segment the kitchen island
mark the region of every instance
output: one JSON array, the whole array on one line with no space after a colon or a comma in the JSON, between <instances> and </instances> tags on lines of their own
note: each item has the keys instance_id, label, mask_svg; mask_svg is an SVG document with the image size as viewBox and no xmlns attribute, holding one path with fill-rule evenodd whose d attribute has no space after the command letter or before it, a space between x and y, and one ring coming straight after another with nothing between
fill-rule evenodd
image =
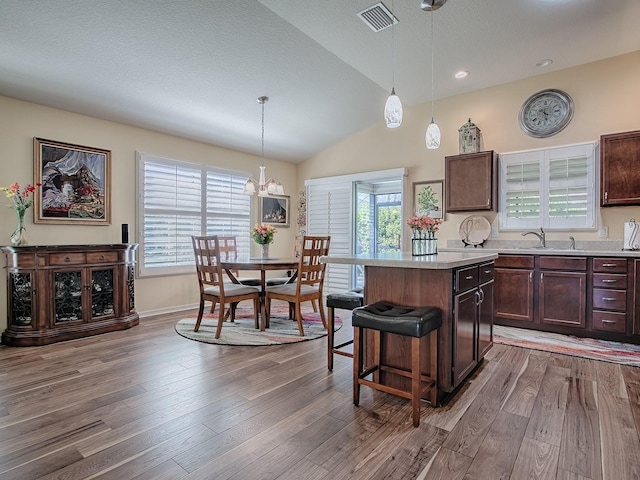
<instances>
[{"instance_id":1,"label":"kitchen island","mask_svg":"<svg viewBox=\"0 0 640 480\"><path fill-rule=\"evenodd\" d=\"M366 304L382 301L408 306L432 306L442 309L442 324L438 334L438 398L439 404L455 389L482 360L492 344L493 318L493 284L495 252L471 251L467 252L442 252L436 255L414 257L409 252L349 256L329 255L320 260L325 263L363 265L365 269L364 299ZM385 344L384 363L401 368L408 368L410 359L410 339L387 333L382 340ZM394 387L408 389L408 379L383 371L381 378L383 382ZM428 346L424 345L422 372L430 372ZM367 337L367 351L371 352L373 335ZM366 359L369 364L372 358L367 355Z\"/></svg>"}]
</instances>

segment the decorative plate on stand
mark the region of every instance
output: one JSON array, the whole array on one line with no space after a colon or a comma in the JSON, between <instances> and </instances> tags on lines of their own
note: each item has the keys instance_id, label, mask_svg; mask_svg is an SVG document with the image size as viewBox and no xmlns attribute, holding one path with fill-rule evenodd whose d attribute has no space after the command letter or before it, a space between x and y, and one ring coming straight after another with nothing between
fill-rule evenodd
<instances>
[{"instance_id":1,"label":"decorative plate on stand","mask_svg":"<svg viewBox=\"0 0 640 480\"><path fill-rule=\"evenodd\" d=\"M460 237L465 246L472 245L475 247L482 246L489 237L491 233L491 226L489 222L485 217L478 215L473 215L464 219L461 223L459 229Z\"/></svg>"}]
</instances>

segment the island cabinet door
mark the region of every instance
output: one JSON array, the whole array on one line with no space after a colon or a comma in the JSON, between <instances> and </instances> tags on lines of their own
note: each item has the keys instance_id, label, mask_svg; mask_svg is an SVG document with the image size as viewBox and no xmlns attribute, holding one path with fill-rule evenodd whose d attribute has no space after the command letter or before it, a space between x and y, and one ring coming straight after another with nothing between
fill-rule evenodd
<instances>
[{"instance_id":1,"label":"island cabinet door","mask_svg":"<svg viewBox=\"0 0 640 480\"><path fill-rule=\"evenodd\" d=\"M477 323L479 295L477 287L454 297L454 317L453 324L454 328L453 337L453 380L454 386L459 385L474 368L478 364L477 337Z\"/></svg>"}]
</instances>

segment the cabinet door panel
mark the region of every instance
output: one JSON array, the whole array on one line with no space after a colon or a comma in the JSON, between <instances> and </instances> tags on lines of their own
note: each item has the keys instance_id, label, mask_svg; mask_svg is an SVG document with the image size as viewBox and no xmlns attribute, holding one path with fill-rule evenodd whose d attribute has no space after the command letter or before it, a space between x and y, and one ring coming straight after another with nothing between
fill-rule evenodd
<instances>
[{"instance_id":1,"label":"cabinet door panel","mask_svg":"<svg viewBox=\"0 0 640 480\"><path fill-rule=\"evenodd\" d=\"M494 210L496 202L497 161L496 163L494 151L458 155L445 157L445 194L446 198L445 207L449 212L460 211Z\"/></svg>"},{"instance_id":2,"label":"cabinet door panel","mask_svg":"<svg viewBox=\"0 0 640 480\"><path fill-rule=\"evenodd\" d=\"M454 325L453 352L454 363L453 367L454 381L454 386L460 384L468 374L477 364L476 335L476 326L477 304L479 300L479 294L477 288L456 296L454 309L455 313Z\"/></svg>"},{"instance_id":3,"label":"cabinet door panel","mask_svg":"<svg viewBox=\"0 0 640 480\"><path fill-rule=\"evenodd\" d=\"M618 134L606 135L601 136L601 206L605 207L617 205L640 205L640 171L637 167L640 162L640 130Z\"/></svg>"},{"instance_id":4,"label":"cabinet door panel","mask_svg":"<svg viewBox=\"0 0 640 480\"><path fill-rule=\"evenodd\" d=\"M586 326L586 273L574 272L541 271L539 279L539 310L541 323L582 327Z\"/></svg>"},{"instance_id":5,"label":"cabinet door panel","mask_svg":"<svg viewBox=\"0 0 640 480\"><path fill-rule=\"evenodd\" d=\"M511 269L495 268L495 284L494 311L495 319L501 318L526 322L533 322L533 270L525 269Z\"/></svg>"}]
</instances>

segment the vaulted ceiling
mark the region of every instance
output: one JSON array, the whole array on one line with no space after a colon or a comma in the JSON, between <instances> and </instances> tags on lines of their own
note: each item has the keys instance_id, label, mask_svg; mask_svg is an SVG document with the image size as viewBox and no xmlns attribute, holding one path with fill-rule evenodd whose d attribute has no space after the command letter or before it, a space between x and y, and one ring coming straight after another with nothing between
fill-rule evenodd
<instances>
[{"instance_id":1,"label":"vaulted ceiling","mask_svg":"<svg viewBox=\"0 0 640 480\"><path fill-rule=\"evenodd\" d=\"M434 23L434 82L436 99L459 94L640 50L637 20L640 16L640 0L453 0L431 14L420 9L420 0L384 0L384 4L400 20L395 26L374 33L356 14L378 2L374 0L0 0L0 94L78 113L159 131L255 154L260 154L260 106L255 99L264 94L271 98L265 108L265 156L298 163L346 137L381 121L384 103L392 85L392 68L395 64L395 89L406 106L431 101L430 14ZM452 77L457 70L469 70L469 77L459 80ZM542 69L535 64L550 58L554 63Z\"/></svg>"}]
</instances>

